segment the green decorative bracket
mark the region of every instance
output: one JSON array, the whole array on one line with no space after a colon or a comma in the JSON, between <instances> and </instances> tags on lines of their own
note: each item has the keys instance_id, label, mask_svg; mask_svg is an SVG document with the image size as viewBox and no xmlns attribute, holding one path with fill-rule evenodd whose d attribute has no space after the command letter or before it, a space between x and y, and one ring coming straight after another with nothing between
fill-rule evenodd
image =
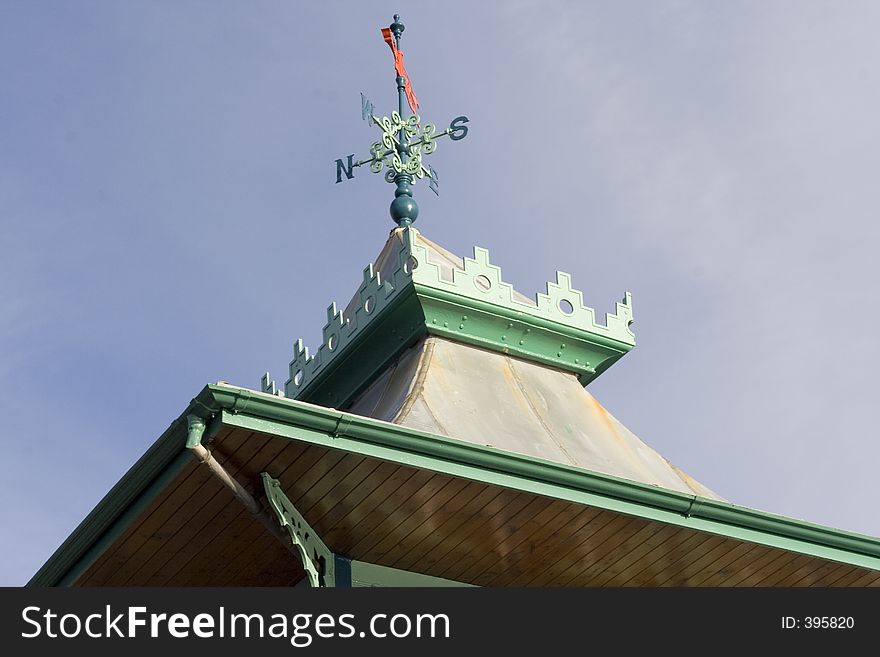
<instances>
[{"instance_id":1,"label":"green decorative bracket","mask_svg":"<svg viewBox=\"0 0 880 657\"><path fill-rule=\"evenodd\" d=\"M265 472L261 472L261 476L267 498L282 527L287 530L291 541L298 551L312 587L335 587L335 555L323 542L282 490L280 482Z\"/></svg>"}]
</instances>

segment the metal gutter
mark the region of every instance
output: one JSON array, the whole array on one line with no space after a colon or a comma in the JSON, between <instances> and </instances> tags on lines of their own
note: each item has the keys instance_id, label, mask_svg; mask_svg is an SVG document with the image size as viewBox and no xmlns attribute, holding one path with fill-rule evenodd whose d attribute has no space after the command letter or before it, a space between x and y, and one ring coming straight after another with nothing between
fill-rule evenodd
<instances>
[{"instance_id":1,"label":"metal gutter","mask_svg":"<svg viewBox=\"0 0 880 657\"><path fill-rule=\"evenodd\" d=\"M490 483L593 505L633 515L880 570L880 539L815 524L699 496L686 494L455 439L421 432L406 427L313 405L224 385L206 387L215 403L224 408L222 422L340 449L344 449L414 466L427 468Z\"/></svg>"},{"instance_id":2,"label":"metal gutter","mask_svg":"<svg viewBox=\"0 0 880 657\"><path fill-rule=\"evenodd\" d=\"M180 464L175 458L186 451L186 416L194 413L208 422L216 416L218 425L238 426L293 439L502 486L594 506L658 521L781 548L880 571L880 539L874 538L693 495L689 495L442 436L428 434L394 424L224 384L206 385L185 411L104 498L29 582L28 586L49 586L69 584L108 546L134 515L151 501Z\"/></svg>"}]
</instances>

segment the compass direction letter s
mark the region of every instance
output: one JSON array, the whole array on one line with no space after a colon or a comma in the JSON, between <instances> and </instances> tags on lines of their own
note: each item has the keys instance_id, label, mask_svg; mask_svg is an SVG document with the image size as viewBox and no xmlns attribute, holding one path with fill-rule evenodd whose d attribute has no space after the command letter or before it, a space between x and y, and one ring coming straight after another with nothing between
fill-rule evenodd
<instances>
[{"instance_id":1,"label":"compass direction letter s","mask_svg":"<svg viewBox=\"0 0 880 657\"><path fill-rule=\"evenodd\" d=\"M468 132L468 127L462 124L468 123L469 119L465 116L459 116L452 121L449 126L450 132L449 136L452 141L457 141L465 138Z\"/></svg>"}]
</instances>

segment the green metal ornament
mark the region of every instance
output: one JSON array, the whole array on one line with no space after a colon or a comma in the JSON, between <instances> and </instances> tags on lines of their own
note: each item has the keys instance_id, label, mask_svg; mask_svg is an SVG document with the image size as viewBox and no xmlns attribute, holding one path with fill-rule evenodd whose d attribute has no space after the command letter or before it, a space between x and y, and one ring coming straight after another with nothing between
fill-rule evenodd
<instances>
[{"instance_id":1,"label":"green metal ornament","mask_svg":"<svg viewBox=\"0 0 880 657\"><path fill-rule=\"evenodd\" d=\"M381 138L370 146L370 157L356 161L353 154L336 161L336 183L355 177L353 169L367 164L373 173L385 172L385 180L396 185L395 198L390 207L391 218L400 228L412 225L419 213L418 205L413 197L412 183L427 177L430 182L429 188L439 196L439 182L437 172L423 161L423 156L432 154L436 150L438 137L449 136L454 142L463 139L468 133L467 116L458 116L450 123L448 128L438 133L435 125L428 123L422 126L420 117L416 112L418 102L413 92L403 62L403 53L399 50L401 35L405 27L400 21L399 15L395 15L393 23L381 32L395 56L396 83L398 90L398 108L389 116L375 117L373 103L361 93L362 117L371 125L379 126ZM411 112L407 117L404 105L409 105Z\"/></svg>"}]
</instances>

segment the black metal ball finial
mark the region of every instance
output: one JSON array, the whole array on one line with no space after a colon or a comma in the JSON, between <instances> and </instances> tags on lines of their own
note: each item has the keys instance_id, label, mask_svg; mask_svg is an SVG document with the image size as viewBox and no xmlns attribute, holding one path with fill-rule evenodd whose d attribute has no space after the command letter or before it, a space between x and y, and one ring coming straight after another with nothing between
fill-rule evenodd
<instances>
[{"instance_id":1,"label":"black metal ball finial","mask_svg":"<svg viewBox=\"0 0 880 657\"><path fill-rule=\"evenodd\" d=\"M405 29L405 25L400 22L400 14L395 14L393 18L394 22L389 26L395 36L399 39L402 33Z\"/></svg>"},{"instance_id":2,"label":"black metal ball finial","mask_svg":"<svg viewBox=\"0 0 880 657\"><path fill-rule=\"evenodd\" d=\"M412 224L417 219L419 212L418 205L412 196L412 189L410 186L412 179L408 174L400 174L397 178L397 187L395 191L395 198L392 202L389 208L392 220L400 227L405 227Z\"/></svg>"}]
</instances>

